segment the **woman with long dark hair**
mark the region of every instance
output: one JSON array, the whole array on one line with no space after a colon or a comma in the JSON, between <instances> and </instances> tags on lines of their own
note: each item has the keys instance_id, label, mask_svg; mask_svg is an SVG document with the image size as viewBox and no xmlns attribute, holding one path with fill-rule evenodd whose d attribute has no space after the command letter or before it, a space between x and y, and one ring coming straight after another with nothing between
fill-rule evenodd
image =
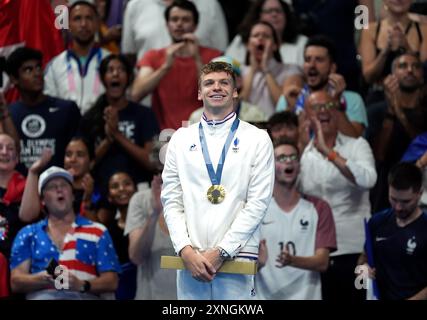
<instances>
[{"instance_id":1,"label":"woman with long dark hair","mask_svg":"<svg viewBox=\"0 0 427 320\"><path fill-rule=\"evenodd\" d=\"M265 114L269 117L274 113L276 104L282 92L282 88L285 81L290 75L297 75L302 73L298 66L291 64L282 63L282 59L278 50L280 43L273 26L269 23L265 21L258 21L252 26L247 46L247 55L246 59L247 65L243 66L242 70L243 80L243 88L240 95L242 99L260 107Z\"/></svg>"},{"instance_id":2,"label":"woman with long dark hair","mask_svg":"<svg viewBox=\"0 0 427 320\"><path fill-rule=\"evenodd\" d=\"M239 32L235 37L229 46L226 51L226 55L234 58L243 64L244 63L247 50L246 45L249 40L249 36L252 25L259 20L265 21L271 24L275 30L280 44L278 49L280 53L282 60L286 63L296 64L302 66L304 61L303 58L304 46L307 41L307 37L298 33L296 21L295 17L291 8L286 2L278 0L255 0L249 10L239 27Z\"/></svg>"}]
</instances>

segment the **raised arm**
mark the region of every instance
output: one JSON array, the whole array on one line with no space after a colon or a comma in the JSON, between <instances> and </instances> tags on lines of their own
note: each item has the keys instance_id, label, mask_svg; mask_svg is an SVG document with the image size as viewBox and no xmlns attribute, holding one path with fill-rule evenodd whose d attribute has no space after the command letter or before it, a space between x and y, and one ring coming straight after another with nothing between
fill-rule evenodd
<instances>
[{"instance_id":1,"label":"raised arm","mask_svg":"<svg viewBox=\"0 0 427 320\"><path fill-rule=\"evenodd\" d=\"M388 53L390 52L391 46L391 39L389 35L388 40L386 47L380 50L380 51L377 55L374 34L376 27L376 23L370 23L368 29L362 29L359 47L359 51L362 58L362 73L367 83L371 84L380 78L380 77L385 65Z\"/></svg>"},{"instance_id":2,"label":"raised arm","mask_svg":"<svg viewBox=\"0 0 427 320\"><path fill-rule=\"evenodd\" d=\"M142 147L133 142L128 138L119 130L118 126L119 120L118 115L118 111L110 106L105 109L104 113L104 117L106 122L106 135L110 141L114 141L120 145L141 167L149 171L153 170L153 165L149 158L153 145L154 144L150 141L145 142L144 146Z\"/></svg>"},{"instance_id":3,"label":"raised arm","mask_svg":"<svg viewBox=\"0 0 427 320\"><path fill-rule=\"evenodd\" d=\"M48 149L44 149L40 158L36 161L33 164L28 171L28 174L24 191L19 212L19 217L22 221L26 222L30 222L34 220L39 217L40 211L40 198L38 192L38 185L39 175L49 162L52 157L52 150Z\"/></svg>"},{"instance_id":4,"label":"raised arm","mask_svg":"<svg viewBox=\"0 0 427 320\"><path fill-rule=\"evenodd\" d=\"M312 119L316 127L316 140L315 145L319 152L329 159L348 180L357 186L364 189L372 188L376 182L377 176L375 168L373 155L368 143L362 138L358 138L355 147L354 155L358 154L356 159L348 159L326 146L323 136L320 123L318 119Z\"/></svg>"},{"instance_id":5,"label":"raised arm","mask_svg":"<svg viewBox=\"0 0 427 320\"><path fill-rule=\"evenodd\" d=\"M174 61L174 57L177 51L186 44L183 42L173 44L167 48L165 60L161 67L156 70L155 71L152 67L146 66L141 67L135 80L131 90L131 94L132 100L138 102L153 91L157 86L163 77L168 73L172 66Z\"/></svg>"}]
</instances>

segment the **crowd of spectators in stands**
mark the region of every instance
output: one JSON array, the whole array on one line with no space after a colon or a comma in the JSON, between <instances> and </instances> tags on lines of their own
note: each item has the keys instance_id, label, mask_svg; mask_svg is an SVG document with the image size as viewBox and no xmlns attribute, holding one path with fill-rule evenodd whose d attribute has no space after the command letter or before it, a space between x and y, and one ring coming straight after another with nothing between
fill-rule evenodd
<instances>
[{"instance_id":1,"label":"crowd of spectators in stands","mask_svg":"<svg viewBox=\"0 0 427 320\"><path fill-rule=\"evenodd\" d=\"M19 44L10 51L0 41L0 56L5 59L0 95L0 297L38 299L176 299L176 275L172 270L160 270L160 255L175 255L164 218L160 197L162 164L157 160L166 146L161 145L163 134L197 122L203 117L199 78L201 67L211 61L229 62L235 74L238 97L234 99L235 113L243 120L267 130L273 142L276 170L273 197L261 230L259 270L254 283L260 299L291 299L364 300L366 293L354 287L355 269L358 264L369 263L370 270L377 273L381 299L427 299L427 279L419 274L427 258L425 239L420 228L426 225L427 189L427 104L425 83L427 66L427 20L425 7L410 0L340 0L330 1L248 0L248 11L231 14L224 0L41 0L50 4L49 10L63 4L68 6L69 28L49 37L62 41L57 47L66 49L44 65L45 50ZM52 260L69 271L69 290L58 290L56 278L65 275L48 272ZM364 4L369 10L367 27L356 31L354 8ZM410 287L389 275L400 276L396 260L387 256L392 250L415 275L402 274ZM395 232L399 238L394 247L377 244L378 237L391 237ZM19 94L17 99L5 92L11 88ZM380 261L375 271L370 254ZM409 225L408 235L398 232ZM377 239L365 234L370 229Z\"/></svg>"}]
</instances>

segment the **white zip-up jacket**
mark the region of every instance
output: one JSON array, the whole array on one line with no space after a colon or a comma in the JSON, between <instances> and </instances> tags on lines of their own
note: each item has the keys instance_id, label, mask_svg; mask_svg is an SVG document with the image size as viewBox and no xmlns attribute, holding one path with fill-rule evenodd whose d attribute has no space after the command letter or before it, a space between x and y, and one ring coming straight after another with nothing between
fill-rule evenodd
<instances>
[{"instance_id":1,"label":"white zip-up jacket","mask_svg":"<svg viewBox=\"0 0 427 320\"><path fill-rule=\"evenodd\" d=\"M94 104L99 96L106 91L100 79L99 72L100 63L104 57L108 56L111 52L94 46L91 50L87 58L86 65L81 65L77 56L70 50L66 50L51 60L46 68L44 78L45 83L44 92L45 94L60 98L74 101L78 106L83 116Z\"/></svg>"},{"instance_id":2,"label":"white zip-up jacket","mask_svg":"<svg viewBox=\"0 0 427 320\"><path fill-rule=\"evenodd\" d=\"M212 185L206 168L199 137L199 122L186 128L180 128L172 137L168 145L163 173L163 185L161 197L164 208L164 213L176 254L188 244L199 250L204 250L220 246L232 257L257 258L259 241L259 226L265 214L271 199L274 181L274 157L272 143L267 133L244 121L241 121L227 153L222 174L221 185L225 186L226 194L224 201L218 204L211 204L207 198L207 190ZM216 171L218 161L235 116L210 125L205 120L201 120L214 170Z\"/></svg>"}]
</instances>

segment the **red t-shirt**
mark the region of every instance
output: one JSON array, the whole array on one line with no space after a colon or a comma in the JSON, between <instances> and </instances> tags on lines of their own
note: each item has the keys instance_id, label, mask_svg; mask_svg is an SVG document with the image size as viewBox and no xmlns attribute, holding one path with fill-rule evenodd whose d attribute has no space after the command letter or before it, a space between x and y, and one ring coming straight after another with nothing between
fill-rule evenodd
<instances>
[{"instance_id":1,"label":"red t-shirt","mask_svg":"<svg viewBox=\"0 0 427 320\"><path fill-rule=\"evenodd\" d=\"M177 129L182 127L182 121L188 121L192 112L202 106L202 102L198 100L198 72L196 64L192 57L176 57L172 66L168 73L162 78L152 94L152 107L160 126L161 130L168 128ZM145 66L153 68L155 70L159 69L164 63L166 55L166 48L148 50L138 63L139 68ZM198 47L203 65L209 62L214 58L222 54L219 50L203 47Z\"/></svg>"},{"instance_id":2,"label":"red t-shirt","mask_svg":"<svg viewBox=\"0 0 427 320\"><path fill-rule=\"evenodd\" d=\"M316 238L315 249L322 248L329 248L331 253L332 252L336 251L337 247L336 238L335 225L331 208L327 202L319 198L313 196L305 195L304 198L312 203L315 207L318 214L318 221L317 225Z\"/></svg>"}]
</instances>

